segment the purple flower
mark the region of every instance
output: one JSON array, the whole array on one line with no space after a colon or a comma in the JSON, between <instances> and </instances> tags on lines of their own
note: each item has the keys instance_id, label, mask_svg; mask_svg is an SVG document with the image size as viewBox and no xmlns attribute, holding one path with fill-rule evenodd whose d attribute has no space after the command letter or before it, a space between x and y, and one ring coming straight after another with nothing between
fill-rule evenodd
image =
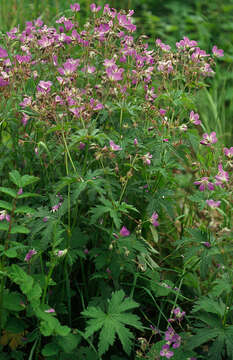
<instances>
[{"instance_id":1,"label":"purple flower","mask_svg":"<svg viewBox=\"0 0 233 360\"><path fill-rule=\"evenodd\" d=\"M155 212L154 212L151 217L151 221L154 227L155 227L159 226L159 222L157 221L158 217L158 214Z\"/></svg>"},{"instance_id":2,"label":"purple flower","mask_svg":"<svg viewBox=\"0 0 233 360\"><path fill-rule=\"evenodd\" d=\"M138 141L136 137L134 140L134 145L137 146L138 145Z\"/></svg>"},{"instance_id":3,"label":"purple flower","mask_svg":"<svg viewBox=\"0 0 233 360\"><path fill-rule=\"evenodd\" d=\"M112 151L119 151L123 149L118 145L116 145L111 139L109 142L110 147Z\"/></svg>"},{"instance_id":4,"label":"purple flower","mask_svg":"<svg viewBox=\"0 0 233 360\"><path fill-rule=\"evenodd\" d=\"M169 350L170 348L168 344L166 344L162 346L162 350L160 352L160 356L165 357L168 359L170 359L174 354L174 352Z\"/></svg>"},{"instance_id":5,"label":"purple flower","mask_svg":"<svg viewBox=\"0 0 233 360\"><path fill-rule=\"evenodd\" d=\"M122 68L118 68L117 65L112 65L114 66L108 67L106 69L106 73L109 79L113 81L119 81L123 79L123 75L122 75L124 71L124 69Z\"/></svg>"},{"instance_id":6,"label":"purple flower","mask_svg":"<svg viewBox=\"0 0 233 360\"><path fill-rule=\"evenodd\" d=\"M59 250L55 252L55 254L57 257L61 257L65 255L66 254L68 250L66 249L62 250Z\"/></svg>"},{"instance_id":7,"label":"purple flower","mask_svg":"<svg viewBox=\"0 0 233 360\"><path fill-rule=\"evenodd\" d=\"M26 125L29 119L29 116L27 114L23 113L22 112L23 116L21 120L21 124L22 122L23 126L27 126Z\"/></svg>"},{"instance_id":8,"label":"purple flower","mask_svg":"<svg viewBox=\"0 0 233 360\"><path fill-rule=\"evenodd\" d=\"M152 155L149 153L148 153L142 157L143 161L145 165L150 165L151 163Z\"/></svg>"},{"instance_id":9,"label":"purple flower","mask_svg":"<svg viewBox=\"0 0 233 360\"><path fill-rule=\"evenodd\" d=\"M175 320L177 320L181 321L185 315L185 314L184 310L183 313L178 306L177 309L176 307L173 311L174 316L175 314Z\"/></svg>"},{"instance_id":10,"label":"purple flower","mask_svg":"<svg viewBox=\"0 0 233 360\"><path fill-rule=\"evenodd\" d=\"M193 40L189 40L189 38L185 37L181 40L181 41L176 43L176 47L179 49L192 48L197 46L197 42Z\"/></svg>"},{"instance_id":11,"label":"purple flower","mask_svg":"<svg viewBox=\"0 0 233 360\"><path fill-rule=\"evenodd\" d=\"M207 189L210 190L214 190L214 184L212 184L208 179L210 178L206 177L202 177L199 181L195 181L194 184L196 185L200 185L199 188L200 191L203 191Z\"/></svg>"},{"instance_id":12,"label":"purple flower","mask_svg":"<svg viewBox=\"0 0 233 360\"><path fill-rule=\"evenodd\" d=\"M215 132L211 132L211 134L209 135L206 133L203 134L203 138L200 142L200 144L208 146L217 142L216 134Z\"/></svg>"},{"instance_id":13,"label":"purple flower","mask_svg":"<svg viewBox=\"0 0 233 360\"><path fill-rule=\"evenodd\" d=\"M231 159L233 156L233 147L229 148L228 150L228 148L224 148L224 153L227 157Z\"/></svg>"},{"instance_id":14,"label":"purple flower","mask_svg":"<svg viewBox=\"0 0 233 360\"><path fill-rule=\"evenodd\" d=\"M30 106L32 101L32 97L25 97L21 103L18 105L24 108L25 107Z\"/></svg>"},{"instance_id":15,"label":"purple flower","mask_svg":"<svg viewBox=\"0 0 233 360\"><path fill-rule=\"evenodd\" d=\"M208 242L203 242L203 244L206 248L210 248L211 246L212 245Z\"/></svg>"},{"instance_id":16,"label":"purple flower","mask_svg":"<svg viewBox=\"0 0 233 360\"><path fill-rule=\"evenodd\" d=\"M124 226L123 226L120 231L120 235L123 237L126 237L130 235L130 231Z\"/></svg>"},{"instance_id":17,"label":"purple flower","mask_svg":"<svg viewBox=\"0 0 233 360\"><path fill-rule=\"evenodd\" d=\"M215 177L216 181L217 179L216 184L218 186L223 186L223 184L221 183L228 182L229 180L229 176L228 172L224 171L221 162L218 166L219 173L218 171L218 173Z\"/></svg>"},{"instance_id":18,"label":"purple flower","mask_svg":"<svg viewBox=\"0 0 233 360\"><path fill-rule=\"evenodd\" d=\"M37 91L40 93L45 94L49 93L51 89L52 83L51 81L40 81L37 87Z\"/></svg>"},{"instance_id":19,"label":"purple flower","mask_svg":"<svg viewBox=\"0 0 233 360\"><path fill-rule=\"evenodd\" d=\"M20 188L17 193L17 195L21 195L23 192L23 188Z\"/></svg>"},{"instance_id":20,"label":"purple flower","mask_svg":"<svg viewBox=\"0 0 233 360\"><path fill-rule=\"evenodd\" d=\"M75 4L71 4L70 7L73 12L77 12L80 11L80 5L77 3L73 3Z\"/></svg>"},{"instance_id":21,"label":"purple flower","mask_svg":"<svg viewBox=\"0 0 233 360\"><path fill-rule=\"evenodd\" d=\"M37 254L37 251L34 249L30 250L29 251L26 255L24 261L29 262L31 259L33 255Z\"/></svg>"},{"instance_id":22,"label":"purple flower","mask_svg":"<svg viewBox=\"0 0 233 360\"><path fill-rule=\"evenodd\" d=\"M218 49L216 45L214 45L212 49L213 56L214 55L217 57L223 57L224 55L224 51L222 49Z\"/></svg>"},{"instance_id":23,"label":"purple flower","mask_svg":"<svg viewBox=\"0 0 233 360\"><path fill-rule=\"evenodd\" d=\"M57 203L59 204L53 206L51 212L53 212L53 213L57 211L58 211L58 210L62 204L62 202Z\"/></svg>"},{"instance_id":24,"label":"purple flower","mask_svg":"<svg viewBox=\"0 0 233 360\"><path fill-rule=\"evenodd\" d=\"M167 110L161 108L160 110L159 108L159 112L161 116L165 116L165 115L167 111Z\"/></svg>"},{"instance_id":25,"label":"purple flower","mask_svg":"<svg viewBox=\"0 0 233 360\"><path fill-rule=\"evenodd\" d=\"M82 150L85 148L86 144L82 142L80 142L79 145L79 149Z\"/></svg>"},{"instance_id":26,"label":"purple flower","mask_svg":"<svg viewBox=\"0 0 233 360\"><path fill-rule=\"evenodd\" d=\"M8 57L8 54L6 50L0 47L0 57L1 59L4 58Z\"/></svg>"},{"instance_id":27,"label":"purple flower","mask_svg":"<svg viewBox=\"0 0 233 360\"><path fill-rule=\"evenodd\" d=\"M201 121L199 119L199 115L198 113L194 113L194 111L191 111L190 114L190 122L196 125L202 124L201 123Z\"/></svg>"},{"instance_id":28,"label":"purple flower","mask_svg":"<svg viewBox=\"0 0 233 360\"><path fill-rule=\"evenodd\" d=\"M208 205L212 208L216 208L220 206L221 202L222 201L215 201L211 199L207 200L206 201L207 205Z\"/></svg>"}]
</instances>

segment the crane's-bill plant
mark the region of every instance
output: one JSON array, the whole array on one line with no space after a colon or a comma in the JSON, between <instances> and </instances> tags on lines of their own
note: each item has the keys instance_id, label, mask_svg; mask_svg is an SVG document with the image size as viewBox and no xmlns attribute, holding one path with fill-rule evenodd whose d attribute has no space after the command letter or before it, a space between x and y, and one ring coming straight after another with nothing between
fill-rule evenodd
<instances>
[{"instance_id":1,"label":"crane's-bill plant","mask_svg":"<svg viewBox=\"0 0 233 360\"><path fill-rule=\"evenodd\" d=\"M198 43L185 37L172 48L158 39L149 47L144 36L136 37L132 11L126 12L90 4L90 17L83 27L79 4L75 3L49 27L40 18L26 23L25 29L14 28L2 36L0 46L1 136L0 153L1 190L0 211L1 256L0 321L1 327L0 342L2 354L7 359L35 358L56 359L170 359L233 359L230 343L233 323L232 292L232 180L229 174L233 167L233 148L223 146L215 128L206 129L198 112L198 94L206 85L206 78L214 75L215 58L223 56L223 51L214 46L210 55L198 47Z\"/></svg>"}]
</instances>

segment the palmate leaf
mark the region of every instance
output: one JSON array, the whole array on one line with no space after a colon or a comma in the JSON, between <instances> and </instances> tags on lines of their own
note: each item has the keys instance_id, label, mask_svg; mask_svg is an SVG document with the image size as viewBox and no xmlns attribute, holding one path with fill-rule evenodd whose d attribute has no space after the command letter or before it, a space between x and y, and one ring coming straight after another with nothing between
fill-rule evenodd
<instances>
[{"instance_id":1,"label":"palmate leaf","mask_svg":"<svg viewBox=\"0 0 233 360\"><path fill-rule=\"evenodd\" d=\"M193 308L192 312L196 312L201 310L205 310L204 311L216 314L221 317L223 317L225 312L226 305L223 303L221 299L218 301L208 297L203 297L196 301L196 303Z\"/></svg>"},{"instance_id":2,"label":"palmate leaf","mask_svg":"<svg viewBox=\"0 0 233 360\"><path fill-rule=\"evenodd\" d=\"M139 329L143 328L142 327L139 317L126 311L131 310L139 306L136 302L129 298L124 299L125 293L121 290L113 293L112 298L108 302L107 308L107 312L102 311L100 308L91 306L81 313L82 315L88 318L85 334L88 337L92 335L96 332L100 330L98 349L100 356L104 354L109 348L114 343L116 335L118 335L123 348L128 355L131 351L133 335L130 331L126 326L127 325Z\"/></svg>"}]
</instances>

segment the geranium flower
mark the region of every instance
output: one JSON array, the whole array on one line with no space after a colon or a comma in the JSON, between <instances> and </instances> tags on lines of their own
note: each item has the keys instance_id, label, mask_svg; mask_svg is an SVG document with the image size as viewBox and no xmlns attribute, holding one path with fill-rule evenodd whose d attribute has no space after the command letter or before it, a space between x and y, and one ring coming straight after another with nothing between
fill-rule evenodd
<instances>
[{"instance_id":1,"label":"geranium flower","mask_svg":"<svg viewBox=\"0 0 233 360\"><path fill-rule=\"evenodd\" d=\"M158 214L155 212L154 212L151 217L151 221L154 227L155 227L159 226L159 222L157 221L158 217Z\"/></svg>"},{"instance_id":2,"label":"geranium flower","mask_svg":"<svg viewBox=\"0 0 233 360\"><path fill-rule=\"evenodd\" d=\"M212 49L213 56L214 55L217 57L223 57L224 55L224 51L222 49L218 49L216 45L214 45Z\"/></svg>"},{"instance_id":3,"label":"geranium flower","mask_svg":"<svg viewBox=\"0 0 233 360\"><path fill-rule=\"evenodd\" d=\"M214 184L212 184L208 179L210 178L206 177L202 177L199 181L195 181L194 184L196 185L200 185L199 188L200 191L203 191L207 189L210 190L214 190Z\"/></svg>"},{"instance_id":4,"label":"geranium flower","mask_svg":"<svg viewBox=\"0 0 233 360\"><path fill-rule=\"evenodd\" d=\"M212 208L216 208L220 206L221 202L222 201L215 201L212 199L208 199L210 200L206 200L207 205L211 207Z\"/></svg>"},{"instance_id":5,"label":"geranium flower","mask_svg":"<svg viewBox=\"0 0 233 360\"><path fill-rule=\"evenodd\" d=\"M124 226L123 226L120 231L120 235L123 237L126 237L130 235L130 231Z\"/></svg>"},{"instance_id":6,"label":"geranium flower","mask_svg":"<svg viewBox=\"0 0 233 360\"><path fill-rule=\"evenodd\" d=\"M37 254L37 251L34 249L30 250L29 251L26 255L24 261L29 262L31 259L33 255Z\"/></svg>"},{"instance_id":7,"label":"geranium flower","mask_svg":"<svg viewBox=\"0 0 233 360\"><path fill-rule=\"evenodd\" d=\"M208 146L217 142L216 133L217 132L211 132L211 134L209 135L206 133L203 134L203 138L200 142L200 144Z\"/></svg>"},{"instance_id":8,"label":"geranium flower","mask_svg":"<svg viewBox=\"0 0 233 360\"><path fill-rule=\"evenodd\" d=\"M165 357L168 359L170 359L174 354L174 352L169 350L170 348L168 344L166 344L162 346L162 350L160 352L160 356Z\"/></svg>"},{"instance_id":9,"label":"geranium flower","mask_svg":"<svg viewBox=\"0 0 233 360\"><path fill-rule=\"evenodd\" d=\"M109 143L111 150L115 151L119 151L123 149L118 145L117 145L111 140L110 139Z\"/></svg>"},{"instance_id":10,"label":"geranium flower","mask_svg":"<svg viewBox=\"0 0 233 360\"><path fill-rule=\"evenodd\" d=\"M189 119L190 117L190 122L196 125L202 124L201 123L201 121L199 119L199 115L198 113L194 113L194 111L192 111L191 110L190 115Z\"/></svg>"}]
</instances>

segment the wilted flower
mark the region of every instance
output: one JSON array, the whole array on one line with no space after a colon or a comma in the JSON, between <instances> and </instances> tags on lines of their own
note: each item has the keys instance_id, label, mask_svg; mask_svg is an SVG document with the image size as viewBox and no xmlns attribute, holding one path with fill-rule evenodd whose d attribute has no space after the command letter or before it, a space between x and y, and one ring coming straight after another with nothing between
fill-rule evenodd
<instances>
[{"instance_id":1,"label":"wilted flower","mask_svg":"<svg viewBox=\"0 0 233 360\"><path fill-rule=\"evenodd\" d=\"M109 143L111 150L115 151L119 151L123 149L118 145L117 145L111 140L110 139Z\"/></svg>"},{"instance_id":2,"label":"wilted flower","mask_svg":"<svg viewBox=\"0 0 233 360\"><path fill-rule=\"evenodd\" d=\"M219 186L219 185L222 186L224 185L221 183L228 182L229 180L229 176L228 172L224 171L221 162L218 166L218 170L219 170L217 175L215 177L216 181L217 179L216 185Z\"/></svg>"},{"instance_id":3,"label":"wilted flower","mask_svg":"<svg viewBox=\"0 0 233 360\"><path fill-rule=\"evenodd\" d=\"M29 262L31 259L33 255L37 254L37 251L34 249L30 250L29 251L26 255L24 261Z\"/></svg>"}]
</instances>

